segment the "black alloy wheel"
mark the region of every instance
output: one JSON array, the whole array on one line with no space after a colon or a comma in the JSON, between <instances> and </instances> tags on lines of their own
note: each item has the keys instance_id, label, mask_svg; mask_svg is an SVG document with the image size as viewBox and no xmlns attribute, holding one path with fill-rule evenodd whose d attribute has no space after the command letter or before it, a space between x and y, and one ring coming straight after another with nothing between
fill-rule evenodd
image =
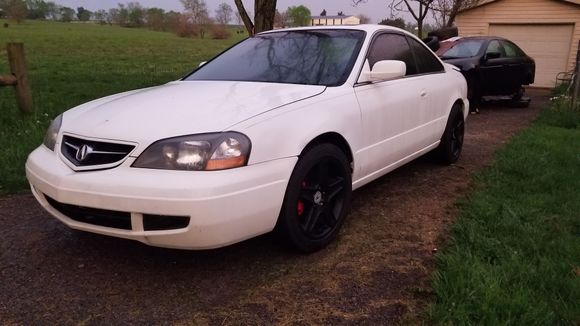
<instances>
[{"instance_id":1,"label":"black alloy wheel","mask_svg":"<svg viewBox=\"0 0 580 326\"><path fill-rule=\"evenodd\" d=\"M440 161L444 164L454 164L460 157L464 141L465 123L463 113L458 105L454 105L449 116L445 130L442 136L441 141L436 151Z\"/></svg>"},{"instance_id":2,"label":"black alloy wheel","mask_svg":"<svg viewBox=\"0 0 580 326\"><path fill-rule=\"evenodd\" d=\"M304 252L311 252L322 248L330 243L337 235L341 227L350 205L352 183L351 178L350 164L341 150L336 146L329 144L321 144L310 149L301 157L294 170L289 182L277 228L288 242L295 248Z\"/></svg>"},{"instance_id":3,"label":"black alloy wheel","mask_svg":"<svg viewBox=\"0 0 580 326\"><path fill-rule=\"evenodd\" d=\"M451 132L450 148L453 157L457 159L459 158L462 149L464 138L464 122L463 117L454 119L454 121Z\"/></svg>"}]
</instances>

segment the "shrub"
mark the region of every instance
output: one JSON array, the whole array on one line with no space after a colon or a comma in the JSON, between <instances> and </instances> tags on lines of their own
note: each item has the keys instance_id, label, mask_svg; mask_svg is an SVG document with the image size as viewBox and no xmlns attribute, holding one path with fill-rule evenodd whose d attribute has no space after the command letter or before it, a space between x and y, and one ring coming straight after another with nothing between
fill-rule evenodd
<instances>
[{"instance_id":1,"label":"shrub","mask_svg":"<svg viewBox=\"0 0 580 326\"><path fill-rule=\"evenodd\" d=\"M178 24L175 32L177 36L182 37L190 37L197 36L198 34L198 30L194 24L186 17L180 17L179 22Z\"/></svg>"},{"instance_id":2,"label":"shrub","mask_svg":"<svg viewBox=\"0 0 580 326\"><path fill-rule=\"evenodd\" d=\"M212 39L227 39L231 37L231 32L227 29L225 25L214 25L211 27L210 34Z\"/></svg>"},{"instance_id":3,"label":"shrub","mask_svg":"<svg viewBox=\"0 0 580 326\"><path fill-rule=\"evenodd\" d=\"M549 108L542 110L539 119L541 122L552 126L570 129L580 129L580 99L576 101L576 105L572 104L571 96L561 95L552 98L552 103Z\"/></svg>"}]
</instances>

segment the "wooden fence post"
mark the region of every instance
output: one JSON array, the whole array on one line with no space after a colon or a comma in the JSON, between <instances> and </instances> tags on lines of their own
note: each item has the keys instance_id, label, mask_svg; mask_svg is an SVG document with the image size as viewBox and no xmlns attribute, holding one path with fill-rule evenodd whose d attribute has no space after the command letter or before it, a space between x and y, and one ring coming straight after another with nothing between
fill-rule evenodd
<instances>
[{"instance_id":1,"label":"wooden fence post","mask_svg":"<svg viewBox=\"0 0 580 326\"><path fill-rule=\"evenodd\" d=\"M28 80L23 43L8 43L7 46L8 58L11 72L16 80L14 85L16 93L16 97L19 109L23 112L28 113L32 112L33 108L32 96ZM11 76L3 76L9 78Z\"/></svg>"}]
</instances>

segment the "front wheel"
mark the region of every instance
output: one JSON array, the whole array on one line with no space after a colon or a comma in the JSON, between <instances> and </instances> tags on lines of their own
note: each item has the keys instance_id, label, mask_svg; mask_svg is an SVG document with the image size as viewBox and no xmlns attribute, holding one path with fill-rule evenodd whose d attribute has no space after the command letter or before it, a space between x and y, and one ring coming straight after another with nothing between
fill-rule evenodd
<instances>
[{"instance_id":1,"label":"front wheel","mask_svg":"<svg viewBox=\"0 0 580 326\"><path fill-rule=\"evenodd\" d=\"M464 116L462 111L458 105L454 105L449 116L445 130L443 134L439 145L436 151L437 154L441 163L446 164L456 163L460 156L462 149L464 138Z\"/></svg>"},{"instance_id":2,"label":"front wheel","mask_svg":"<svg viewBox=\"0 0 580 326\"><path fill-rule=\"evenodd\" d=\"M350 205L352 186L350 165L344 153L336 146L329 144L320 144L308 150L298 162L290 178L277 226L277 230L290 245L303 252L312 252L323 248L336 238L346 216Z\"/></svg>"}]
</instances>

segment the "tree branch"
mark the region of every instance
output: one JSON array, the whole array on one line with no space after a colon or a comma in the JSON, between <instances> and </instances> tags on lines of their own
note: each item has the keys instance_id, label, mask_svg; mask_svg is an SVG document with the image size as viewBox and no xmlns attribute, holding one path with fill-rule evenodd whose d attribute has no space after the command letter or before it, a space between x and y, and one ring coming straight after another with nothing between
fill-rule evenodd
<instances>
[{"instance_id":1,"label":"tree branch","mask_svg":"<svg viewBox=\"0 0 580 326\"><path fill-rule=\"evenodd\" d=\"M408 10L414 18L414 19L418 21L423 19L421 17L421 12L419 12L419 16L417 16L417 15L412 8L409 3L408 0L403 0L408 9ZM428 10L428 7L427 8Z\"/></svg>"},{"instance_id":2,"label":"tree branch","mask_svg":"<svg viewBox=\"0 0 580 326\"><path fill-rule=\"evenodd\" d=\"M242 0L234 0L236 6L238 10L240 16L250 36L252 36L255 34L254 31L254 25L245 8L242 2Z\"/></svg>"}]
</instances>

